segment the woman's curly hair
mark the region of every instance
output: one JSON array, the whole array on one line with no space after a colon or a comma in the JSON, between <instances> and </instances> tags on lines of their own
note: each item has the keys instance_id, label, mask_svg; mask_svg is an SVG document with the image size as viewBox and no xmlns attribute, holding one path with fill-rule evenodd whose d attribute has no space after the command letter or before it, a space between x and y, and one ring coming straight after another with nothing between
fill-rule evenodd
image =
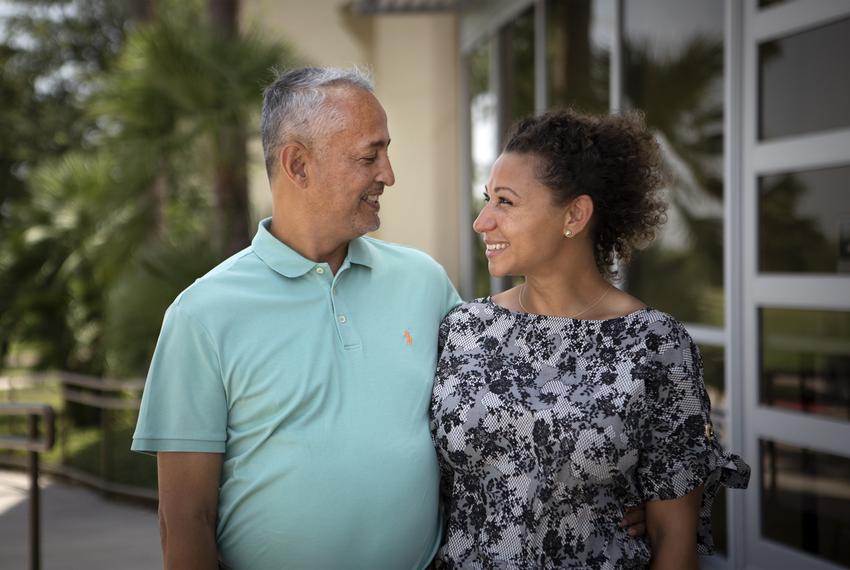
<instances>
[{"instance_id":1,"label":"woman's curly hair","mask_svg":"<svg viewBox=\"0 0 850 570\"><path fill-rule=\"evenodd\" d=\"M584 115L571 110L549 112L542 115L523 119L515 123L503 151L532 154L540 161L536 174L539 181L552 190L554 203L560 207L579 195L589 195L594 205L591 229L596 263L601 273L610 279L619 277L613 266L615 259L624 264L628 262L634 250L644 247L654 239L657 228L666 221L666 204L659 193L669 180L669 173L662 160L659 146L645 125L642 114L635 112L618 115Z\"/></svg>"}]
</instances>

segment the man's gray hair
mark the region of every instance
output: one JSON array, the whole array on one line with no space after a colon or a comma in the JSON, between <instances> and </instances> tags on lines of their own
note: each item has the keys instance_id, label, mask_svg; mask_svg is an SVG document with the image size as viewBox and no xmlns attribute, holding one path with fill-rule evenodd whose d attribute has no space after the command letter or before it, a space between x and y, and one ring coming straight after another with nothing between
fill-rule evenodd
<instances>
[{"instance_id":1,"label":"man's gray hair","mask_svg":"<svg viewBox=\"0 0 850 570\"><path fill-rule=\"evenodd\" d=\"M373 80L368 72L358 68L344 69L328 67L306 67L286 71L264 90L264 98L261 119L261 132L266 168L269 178L273 176L279 150L286 144L295 140L307 145L312 143L342 119L336 111L328 106L325 87L344 85L370 92L374 91Z\"/></svg>"}]
</instances>

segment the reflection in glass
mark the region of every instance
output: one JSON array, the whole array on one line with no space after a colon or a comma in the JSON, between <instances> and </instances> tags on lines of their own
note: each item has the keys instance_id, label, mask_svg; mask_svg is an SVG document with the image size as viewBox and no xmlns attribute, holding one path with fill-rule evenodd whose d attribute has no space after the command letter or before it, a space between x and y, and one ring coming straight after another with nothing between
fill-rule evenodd
<instances>
[{"instance_id":1,"label":"reflection in glass","mask_svg":"<svg viewBox=\"0 0 850 570\"><path fill-rule=\"evenodd\" d=\"M633 294L651 306L667 311L680 320L723 326L723 77L724 3L713 0L646 0L641 2L624 2L624 97L628 107L642 110L654 131L676 180L668 193L668 221L651 247L636 255L628 269L626 287Z\"/></svg>"},{"instance_id":2,"label":"reflection in glass","mask_svg":"<svg viewBox=\"0 0 850 570\"><path fill-rule=\"evenodd\" d=\"M767 538L843 565L850 565L850 458L823 453L768 440L760 440L761 467L761 507L762 535Z\"/></svg>"},{"instance_id":3,"label":"reflection in glass","mask_svg":"<svg viewBox=\"0 0 850 570\"><path fill-rule=\"evenodd\" d=\"M761 140L850 126L850 69L845 58L838 54L850 54L850 18L759 45L759 136Z\"/></svg>"},{"instance_id":4,"label":"reflection in glass","mask_svg":"<svg viewBox=\"0 0 850 570\"><path fill-rule=\"evenodd\" d=\"M765 272L827 273L850 273L850 192L846 191L850 185L850 166L837 167L759 177L759 270Z\"/></svg>"},{"instance_id":5,"label":"reflection in glass","mask_svg":"<svg viewBox=\"0 0 850 570\"><path fill-rule=\"evenodd\" d=\"M850 421L850 312L761 308L760 312L761 342L760 399L761 404Z\"/></svg>"},{"instance_id":6,"label":"reflection in glass","mask_svg":"<svg viewBox=\"0 0 850 570\"><path fill-rule=\"evenodd\" d=\"M499 147L501 147L505 135L512 124L519 118L535 113L534 49L534 10L533 5L499 30L499 94L500 132Z\"/></svg>"},{"instance_id":7,"label":"reflection in glass","mask_svg":"<svg viewBox=\"0 0 850 570\"><path fill-rule=\"evenodd\" d=\"M471 202L472 218L463 230L472 232L472 223L483 206L483 191L497 152L497 103L496 94L492 84L491 65L494 44L491 38L486 38L465 58L468 67L469 89L471 154L471 186L472 198ZM490 279L483 244L479 236L475 233L473 238L474 280L473 297L481 297L490 294Z\"/></svg>"},{"instance_id":8,"label":"reflection in glass","mask_svg":"<svg viewBox=\"0 0 850 570\"><path fill-rule=\"evenodd\" d=\"M547 100L549 108L562 107L572 107L584 112L607 113L609 109L609 78L610 56L614 27L613 20L614 0L547 0L546 7Z\"/></svg>"},{"instance_id":9,"label":"reflection in glass","mask_svg":"<svg viewBox=\"0 0 850 570\"><path fill-rule=\"evenodd\" d=\"M724 347L699 344L699 349L702 357L704 370L704 381L712 405L711 420L718 438L723 445L728 447L727 412L725 381L725 360ZM727 508L725 488L721 487L720 491L715 498L712 513L712 531L716 552L726 555L728 546L727 527Z\"/></svg>"}]
</instances>

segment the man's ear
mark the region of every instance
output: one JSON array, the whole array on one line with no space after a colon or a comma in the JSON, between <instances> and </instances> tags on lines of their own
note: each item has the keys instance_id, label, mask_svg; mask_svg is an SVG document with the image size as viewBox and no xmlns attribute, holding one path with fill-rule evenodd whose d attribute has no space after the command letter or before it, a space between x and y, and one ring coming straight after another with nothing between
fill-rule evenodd
<instances>
[{"instance_id":1,"label":"man's ear","mask_svg":"<svg viewBox=\"0 0 850 570\"><path fill-rule=\"evenodd\" d=\"M302 189L308 185L307 166L308 151L304 145L298 142L291 142L283 146L278 153L278 163L279 171L294 184Z\"/></svg>"},{"instance_id":2,"label":"man's ear","mask_svg":"<svg viewBox=\"0 0 850 570\"><path fill-rule=\"evenodd\" d=\"M592 198L589 195L583 194L575 198L567 208L565 212L563 231L564 235L569 238L577 236L588 227L594 211L594 206Z\"/></svg>"}]
</instances>

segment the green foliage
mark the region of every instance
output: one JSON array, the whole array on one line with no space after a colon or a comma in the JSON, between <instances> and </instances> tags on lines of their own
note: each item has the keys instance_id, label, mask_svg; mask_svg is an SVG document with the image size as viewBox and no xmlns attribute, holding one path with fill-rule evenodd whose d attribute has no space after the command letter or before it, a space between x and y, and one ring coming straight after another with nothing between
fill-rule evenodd
<instances>
[{"instance_id":1,"label":"green foliage","mask_svg":"<svg viewBox=\"0 0 850 570\"><path fill-rule=\"evenodd\" d=\"M165 142L178 145L184 144L200 134L208 135L223 124L252 117L258 109L262 87L269 79L271 68L288 63L288 52L282 45L263 42L257 33L249 32L232 38L222 37L205 24L202 15L185 10L172 10L150 24L142 26L130 36L113 72L104 78L104 85L91 110L97 116L115 121L119 127L121 137L157 142L160 137L172 137Z\"/></svg>"},{"instance_id":2,"label":"green foliage","mask_svg":"<svg viewBox=\"0 0 850 570\"><path fill-rule=\"evenodd\" d=\"M178 292L222 258L212 182L221 168L244 169L243 158L222 147L220 131L256 132L262 85L270 79L272 68L291 64L288 47L262 40L254 31L225 37L208 26L202 2L156 2L157 18L127 27L124 0L15 1L22 8L4 23L6 32L0 43L0 63L4 64L0 93L10 104L0 109L0 128L4 129L0 154L0 365L11 346L35 354L38 367L68 369L96 375L144 375L165 308Z\"/></svg>"},{"instance_id":3,"label":"green foliage","mask_svg":"<svg viewBox=\"0 0 850 570\"><path fill-rule=\"evenodd\" d=\"M0 252L0 333L10 340L25 341L40 354L42 367L60 366L73 370L83 370L97 374L103 372L103 354L99 347L103 314L103 295L127 258L145 235L151 210L144 196L133 192L134 186L128 178L132 171L119 169L114 158L105 153L91 155L71 151L63 159L40 166L30 177L29 184L33 191L28 208L19 210Z\"/></svg>"},{"instance_id":4,"label":"green foliage","mask_svg":"<svg viewBox=\"0 0 850 570\"><path fill-rule=\"evenodd\" d=\"M108 369L113 376L125 377L137 375L145 371L154 348L164 310L178 294L219 260L207 241L197 238L193 241L182 241L178 243L154 242L147 244L135 257L133 261L111 288L107 302L107 317L105 321L105 345Z\"/></svg>"},{"instance_id":5,"label":"green foliage","mask_svg":"<svg viewBox=\"0 0 850 570\"><path fill-rule=\"evenodd\" d=\"M93 123L82 114L94 75L103 71L119 47L123 36L123 1L93 1L86 2L29 0L6 3L13 14L2 22L0 93L5 104L0 108L0 128L5 134L0 140L0 365L9 345L23 345L36 350L41 364L47 367L61 363L70 368L76 368L74 349L76 341L67 321L84 317L88 309L73 306L74 298L87 295L78 280L80 273L69 269L75 262L66 263L73 250L69 236L67 215L59 215L53 228L54 212L46 205L63 200L55 187L41 193L33 190L31 183L41 165L56 161L71 150L84 148ZM83 269L83 264L76 260L77 269ZM92 361L84 365L97 368Z\"/></svg>"},{"instance_id":6,"label":"green foliage","mask_svg":"<svg viewBox=\"0 0 850 570\"><path fill-rule=\"evenodd\" d=\"M106 69L123 41L124 0L18 0L4 3L13 14L1 22L0 63L4 72L0 76L0 94L4 103L0 111L0 130L5 134L0 140L0 238L2 238L14 209L28 207L27 175L39 162L57 157L71 149L85 147L87 134L93 126L82 110L92 89L92 78Z\"/></svg>"}]
</instances>

